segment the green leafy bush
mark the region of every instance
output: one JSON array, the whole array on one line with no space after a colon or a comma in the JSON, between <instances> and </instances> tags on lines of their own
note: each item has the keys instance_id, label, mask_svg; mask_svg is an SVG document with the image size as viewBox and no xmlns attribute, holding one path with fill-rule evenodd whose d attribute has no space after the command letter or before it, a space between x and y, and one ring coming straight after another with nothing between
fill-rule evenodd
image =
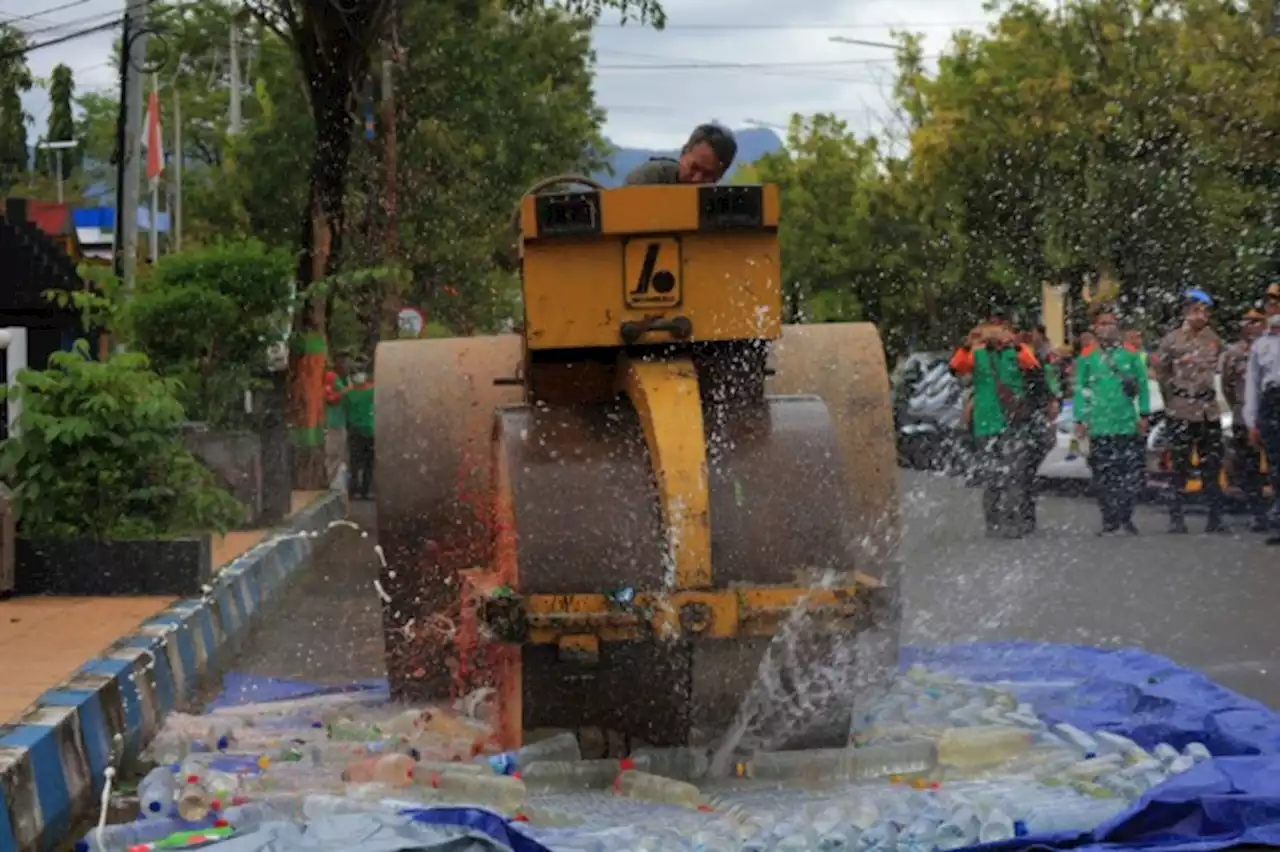
<instances>
[{"instance_id":1,"label":"green leafy bush","mask_svg":"<svg viewBox=\"0 0 1280 852\"><path fill-rule=\"evenodd\" d=\"M92 360L87 342L80 339L72 352L53 353L47 370L22 370L7 394L20 400L23 408L16 422L16 435L0 444L0 476L13 486L21 533L30 538L89 537L99 540L166 537L208 531L224 532L244 517L244 507L216 485L212 474L183 446L179 430L185 419L177 380L159 377L142 353L123 353L104 361Z\"/></svg>"},{"instance_id":2,"label":"green leafy bush","mask_svg":"<svg viewBox=\"0 0 1280 852\"><path fill-rule=\"evenodd\" d=\"M287 252L268 249L257 241L247 241L185 251L161 258L151 277L128 307L128 325L131 344L149 356L159 375L181 381L178 398L192 420L205 421L216 427L243 426L243 393L257 385L266 369L267 346L280 339L291 309L292 259Z\"/></svg>"}]
</instances>

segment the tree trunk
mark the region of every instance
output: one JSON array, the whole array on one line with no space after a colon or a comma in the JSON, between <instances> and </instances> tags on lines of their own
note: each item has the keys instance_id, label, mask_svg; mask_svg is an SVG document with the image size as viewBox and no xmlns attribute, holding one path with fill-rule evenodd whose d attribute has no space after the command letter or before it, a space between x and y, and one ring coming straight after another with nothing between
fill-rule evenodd
<instances>
[{"instance_id":1,"label":"tree trunk","mask_svg":"<svg viewBox=\"0 0 1280 852\"><path fill-rule=\"evenodd\" d=\"M295 341L289 364L289 409L294 438L294 486L302 490L322 490L328 487L325 466L324 431L326 410L323 383L327 363L326 324L326 299L323 293L311 293L313 284L333 274L340 258L345 180L351 149L353 122L350 111L351 76L333 56L312 54L309 77L316 138L311 164L309 202L301 232L297 286L303 301L296 318Z\"/></svg>"}]
</instances>

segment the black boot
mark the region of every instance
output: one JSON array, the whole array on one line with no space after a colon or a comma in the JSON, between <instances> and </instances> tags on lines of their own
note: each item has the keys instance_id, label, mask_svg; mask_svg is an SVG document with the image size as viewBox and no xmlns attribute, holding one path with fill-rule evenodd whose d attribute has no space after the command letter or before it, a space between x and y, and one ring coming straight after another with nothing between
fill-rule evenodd
<instances>
[{"instance_id":1,"label":"black boot","mask_svg":"<svg viewBox=\"0 0 1280 852\"><path fill-rule=\"evenodd\" d=\"M1180 507L1175 511L1171 511L1170 515L1168 531L1171 534L1184 534L1188 533L1188 529Z\"/></svg>"}]
</instances>

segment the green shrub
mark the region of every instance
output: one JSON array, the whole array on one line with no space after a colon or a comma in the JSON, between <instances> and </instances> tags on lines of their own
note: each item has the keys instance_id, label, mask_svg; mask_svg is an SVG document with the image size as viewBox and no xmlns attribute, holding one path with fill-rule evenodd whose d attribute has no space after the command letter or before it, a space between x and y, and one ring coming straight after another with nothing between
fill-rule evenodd
<instances>
[{"instance_id":1,"label":"green shrub","mask_svg":"<svg viewBox=\"0 0 1280 852\"><path fill-rule=\"evenodd\" d=\"M21 401L22 410L15 424L16 435L0 444L0 476L13 486L20 529L26 537L89 537L99 540L163 537L210 531L224 532L246 516L244 507L216 484L212 474L183 446L179 430L185 419L177 380L158 377L142 353L124 353L103 361L92 360L87 342L80 339L72 351L52 354L47 370L22 370L7 394Z\"/></svg>"},{"instance_id":2,"label":"green shrub","mask_svg":"<svg viewBox=\"0 0 1280 852\"><path fill-rule=\"evenodd\" d=\"M205 421L216 427L243 426L243 392L256 387L265 371L268 345L280 339L291 309L292 259L287 252L267 249L261 243L250 241L190 250L163 257L154 268L152 276L127 308L131 344L149 356L159 375L180 380L179 399L191 419Z\"/></svg>"}]
</instances>

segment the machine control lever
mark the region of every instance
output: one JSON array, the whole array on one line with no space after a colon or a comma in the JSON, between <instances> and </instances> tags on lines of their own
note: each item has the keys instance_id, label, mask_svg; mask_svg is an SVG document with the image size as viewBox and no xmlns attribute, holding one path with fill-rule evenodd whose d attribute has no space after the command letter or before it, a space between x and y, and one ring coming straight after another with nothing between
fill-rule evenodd
<instances>
[{"instance_id":1,"label":"machine control lever","mask_svg":"<svg viewBox=\"0 0 1280 852\"><path fill-rule=\"evenodd\" d=\"M692 336L693 328L691 320L683 316L668 318L652 317L637 321L627 321L622 323L620 327L620 334L624 344L631 345L639 342L640 338L649 332L668 332L675 340L686 340Z\"/></svg>"}]
</instances>

